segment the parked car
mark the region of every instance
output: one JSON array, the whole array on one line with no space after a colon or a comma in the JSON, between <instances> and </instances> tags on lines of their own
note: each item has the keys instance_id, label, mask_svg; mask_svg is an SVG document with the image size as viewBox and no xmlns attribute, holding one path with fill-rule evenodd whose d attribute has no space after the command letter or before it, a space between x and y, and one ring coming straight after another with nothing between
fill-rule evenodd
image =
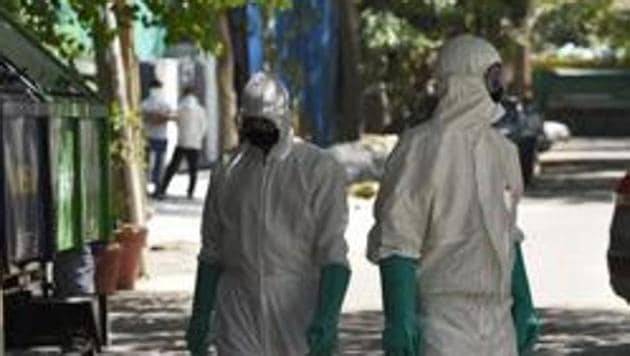
<instances>
[{"instance_id":1,"label":"parked car","mask_svg":"<svg viewBox=\"0 0 630 356\"><path fill-rule=\"evenodd\" d=\"M493 125L503 134L517 145L524 183L529 184L534 176L538 162L538 157L539 153L547 150L551 147L552 142L545 136L542 117L534 110L530 108L526 109L519 99L515 97L507 97L501 102L506 111L505 115Z\"/></svg>"},{"instance_id":2,"label":"parked car","mask_svg":"<svg viewBox=\"0 0 630 356\"><path fill-rule=\"evenodd\" d=\"M627 171L625 177L618 182L615 191L615 206L610 227L610 240L607 255L608 268L611 287L616 295L630 302L630 171Z\"/></svg>"}]
</instances>

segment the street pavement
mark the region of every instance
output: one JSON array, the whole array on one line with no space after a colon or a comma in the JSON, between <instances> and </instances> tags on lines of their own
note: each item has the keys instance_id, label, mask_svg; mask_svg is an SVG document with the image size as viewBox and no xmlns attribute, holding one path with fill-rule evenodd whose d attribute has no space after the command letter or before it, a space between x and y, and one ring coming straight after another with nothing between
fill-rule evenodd
<instances>
[{"instance_id":1,"label":"street pavement","mask_svg":"<svg viewBox=\"0 0 630 356\"><path fill-rule=\"evenodd\" d=\"M527 237L524 246L534 295L538 305L546 307L614 309L628 311L627 305L613 294L609 286L606 259L609 237L608 233L614 207L613 190L616 183L624 174L624 170L630 167L630 140L587 140L581 139L560 145L550 152L543 155L543 171L528 191L519 211L519 223Z\"/></svg>"},{"instance_id":2,"label":"street pavement","mask_svg":"<svg viewBox=\"0 0 630 356\"><path fill-rule=\"evenodd\" d=\"M544 356L550 355L630 355L630 310L622 300L614 295L609 287L605 256L608 242L608 229L613 208L612 191L615 181L622 176L624 167L630 167L630 140L578 139L560 144L542 156L542 171L528 191L520 207L519 224L525 233L524 251L535 301L543 316L544 332L536 354ZM185 174L175 180L172 190L174 197L155 205L156 213L150 224L152 250L150 267L151 277L139 285L142 293L169 295L173 293L186 299L193 289L195 261L199 238L199 216L208 175L202 177L195 201L184 200L186 178ZM342 336L342 355L378 355L379 334L382 327L380 288L377 268L368 263L364 256L367 233L372 223L372 210L373 200L349 197L350 223L346 237L350 246L350 259L353 270L353 276L344 308L345 315ZM188 306L184 304L182 311L187 311Z\"/></svg>"},{"instance_id":3,"label":"street pavement","mask_svg":"<svg viewBox=\"0 0 630 356\"><path fill-rule=\"evenodd\" d=\"M608 283L605 255L608 242L608 228L613 208L612 186L624 173L618 168L630 163L630 143L625 140L579 139L560 144L542 157L542 173L528 190L519 208L519 224L525 233L524 252L527 260L533 291L537 304L542 307L577 308L626 309L625 304L611 293ZM194 283L195 253L198 248L200 216L208 178L207 171L200 179L194 201L185 199L187 175L176 176L170 191L171 195L167 200L154 203L154 218L149 221L151 254L158 260L149 268L150 278L140 282L140 289L146 291L191 291ZM368 263L364 256L367 232L372 224L372 199L349 197L350 221L346 237L350 246L350 259L353 270L353 276L344 310L348 312L381 309L378 269ZM170 263L160 256L170 249L180 250L188 246L177 261Z\"/></svg>"},{"instance_id":4,"label":"street pavement","mask_svg":"<svg viewBox=\"0 0 630 356\"><path fill-rule=\"evenodd\" d=\"M630 308L612 293L608 283L605 254L608 242L608 228L613 207L612 187L630 161L630 144L622 140L576 140L560 145L542 157L542 171L528 191L520 207L519 224L526 235L524 250L535 301L543 319L543 333L535 354L541 356L571 355L592 356L615 356L630 355ZM149 277L139 282L137 291L122 293L112 299L112 346L107 350L110 355L185 355L183 337L193 289L199 240L200 213L209 176L206 172L201 178L193 201L184 199L187 175L177 176L173 182L169 199L153 203L154 215L150 222L148 265ZM381 355L379 348L382 325L380 284L377 268L369 264L364 257L366 235L372 223L371 213L373 200L349 197L350 223L347 234L353 275L345 305L341 331L341 355Z\"/></svg>"}]
</instances>

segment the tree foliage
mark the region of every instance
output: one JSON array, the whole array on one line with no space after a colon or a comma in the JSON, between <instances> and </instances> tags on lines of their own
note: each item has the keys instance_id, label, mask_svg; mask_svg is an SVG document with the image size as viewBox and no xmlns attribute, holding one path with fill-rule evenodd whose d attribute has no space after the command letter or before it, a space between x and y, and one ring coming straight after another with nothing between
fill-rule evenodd
<instances>
[{"instance_id":1,"label":"tree foliage","mask_svg":"<svg viewBox=\"0 0 630 356\"><path fill-rule=\"evenodd\" d=\"M533 40L536 49L541 50L548 48L560 47L568 43L584 47L594 46L599 44L612 34L613 30L608 24L622 14L613 9L614 0L591 0L587 2L579 2L557 1L556 4L546 2L547 11L541 12L534 25Z\"/></svg>"},{"instance_id":2,"label":"tree foliage","mask_svg":"<svg viewBox=\"0 0 630 356\"><path fill-rule=\"evenodd\" d=\"M615 0L483 0L361 0L363 47L363 71L367 85L386 83L391 113L396 118L404 117L418 110L414 107L421 103L425 85L436 49L446 39L456 34L466 32L481 35L497 46L508 63L517 63L523 46L533 46L534 50L559 47L568 42L586 46L603 45L626 49L626 55L630 54L630 14L615 7Z\"/></svg>"},{"instance_id":3,"label":"tree foliage","mask_svg":"<svg viewBox=\"0 0 630 356\"><path fill-rule=\"evenodd\" d=\"M140 129L138 110L139 106L139 75L136 57L133 53L133 26L138 20L149 26L159 26L165 29L167 42L174 43L187 41L207 51L219 52L225 40L221 35L219 24L223 12L231 8L244 5L248 0L2 0L0 6L12 13L46 45L71 62L76 57L92 50L97 66L97 73L100 92L113 108L111 118L114 128L113 139L120 147L129 149L129 155L121 155L122 150L112 150L112 156L119 165L114 167L114 184L118 185L116 191L124 196L117 204L119 215L126 221L141 225L145 223L145 204L141 161L135 153L142 152L142 136ZM266 10L285 5L289 0L258 0ZM114 42L115 37L121 41Z\"/></svg>"},{"instance_id":4,"label":"tree foliage","mask_svg":"<svg viewBox=\"0 0 630 356\"><path fill-rule=\"evenodd\" d=\"M115 13L117 18L123 21L127 19L142 21L146 25L166 28L166 43L190 42L205 50L217 53L220 49L220 41L218 35L217 24L219 16L226 10L245 5L249 0L129 0L125 1L99 0L3 0L0 5L14 14L47 45L57 51L62 57L70 59L82 54L88 49L84 40L104 39L109 41L116 34L106 30L103 18L103 9L110 7ZM288 6L290 0L257 0L267 10ZM77 38L77 31L66 31L68 27L83 29L82 37ZM141 11L142 7L149 9L148 13Z\"/></svg>"},{"instance_id":5,"label":"tree foliage","mask_svg":"<svg viewBox=\"0 0 630 356\"><path fill-rule=\"evenodd\" d=\"M464 32L474 33L487 38L501 48L507 58L513 57L514 45L523 40L520 36L530 10L533 0L488 0L484 1L470 0L400 0L396 1L380 0L364 0L359 3L362 11L363 50L365 54L364 71L368 77L368 83L386 82L393 118L405 117L417 111L416 105L422 105L422 97L427 80L430 76L430 68L436 49L445 39Z\"/></svg>"},{"instance_id":6,"label":"tree foliage","mask_svg":"<svg viewBox=\"0 0 630 356\"><path fill-rule=\"evenodd\" d=\"M75 58L85 50L84 44L78 42L77 38L61 30L60 26L68 20L61 14L62 4L58 1L18 0L4 0L0 6L12 14L48 46L52 48L65 59Z\"/></svg>"},{"instance_id":7,"label":"tree foliage","mask_svg":"<svg viewBox=\"0 0 630 356\"><path fill-rule=\"evenodd\" d=\"M533 0L400 0L396 1L376 0L362 0L360 4L362 12L363 49L365 53L364 72L369 83L386 82L390 106L394 118L406 117L417 111L426 82L430 75L430 66L436 50L445 39L457 34L467 32L483 36L499 46L508 58L512 56L514 44L520 40L518 30L523 27Z\"/></svg>"}]
</instances>

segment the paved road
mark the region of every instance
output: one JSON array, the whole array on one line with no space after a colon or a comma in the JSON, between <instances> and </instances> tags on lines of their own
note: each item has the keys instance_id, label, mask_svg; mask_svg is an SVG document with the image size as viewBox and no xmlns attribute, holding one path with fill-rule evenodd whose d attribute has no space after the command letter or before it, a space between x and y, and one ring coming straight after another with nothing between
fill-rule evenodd
<instances>
[{"instance_id":1,"label":"paved road","mask_svg":"<svg viewBox=\"0 0 630 356\"><path fill-rule=\"evenodd\" d=\"M630 309L611 293L608 283L605 259L608 226L612 209L611 188L615 180L623 174L620 168L625 166L627 144L618 142L580 140L563 146L546 157L552 157L521 205L519 222L526 234L525 252L536 302L544 318L544 333L535 355L544 356L569 355L598 356L615 356L630 355ZM176 178L171 191L176 196L156 205L156 214L151 223L149 266L151 278L140 283L138 292L122 294L113 300L113 332L114 344L110 351L112 355L184 354L182 337L194 279L195 257L198 246L199 214L207 177L201 179L196 200L190 201L176 197L185 193L186 176ZM353 277L344 311L342 334L342 355L378 355L380 329L382 324L378 272L364 258L365 236L371 224L372 201L350 198L351 220L347 236L350 246L350 257L353 268ZM599 154L589 156L590 147Z\"/></svg>"},{"instance_id":2,"label":"paved road","mask_svg":"<svg viewBox=\"0 0 630 356\"><path fill-rule=\"evenodd\" d=\"M166 292L168 293L136 293L118 296L114 302L113 327L114 346L109 350L108 355L185 355L183 338L190 297L189 293ZM543 335L535 355L540 356L560 356L564 355L585 356L626 356L630 354L630 315L616 311L596 309L545 309L541 310L544 323ZM342 355L383 355L379 350L382 315L375 311L363 311L344 314L340 330Z\"/></svg>"},{"instance_id":3,"label":"paved road","mask_svg":"<svg viewBox=\"0 0 630 356\"><path fill-rule=\"evenodd\" d=\"M578 140L562 145L544 157L543 173L529 190L521 206L519 222L527 236L524 248L536 303L545 312L545 333L538 355L630 355L630 341L625 335L629 326L626 305L609 290L605 254L608 241L607 231L612 209L611 187L623 173L620 169L627 164L629 145L622 141L592 140ZM346 322L356 326L346 333L344 354L365 354L370 347L364 345L378 342L379 316L370 311L381 310L378 272L364 258L365 236L372 222L371 212L373 201L351 198L349 202L351 211L351 219L347 237L350 244L350 257L353 268L353 277L344 309L348 316ZM200 201L190 203L177 198L157 205L160 216L153 221L158 230L154 235L156 244L172 244L173 237L188 242L188 253L195 254L198 224L195 219L200 208ZM161 263L154 266L156 278L144 283L145 290L191 290L195 259L191 257L180 263L184 273L169 274L168 264ZM174 248L181 249L186 244L176 243ZM185 218L189 224L174 223ZM167 251L154 251L156 255ZM177 193L177 183L172 191Z\"/></svg>"},{"instance_id":4,"label":"paved road","mask_svg":"<svg viewBox=\"0 0 630 356\"><path fill-rule=\"evenodd\" d=\"M543 173L529 190L521 206L519 222L526 234L525 252L536 302L544 314L544 334L536 355L577 355L618 356L630 354L630 314L624 303L611 292L608 284L605 260L608 226L612 209L611 187L623 173L619 168L624 166L626 144L617 142L593 141L593 149L597 155L589 154L588 141L581 140L560 147L550 155L546 155ZM372 201L350 198L351 219L347 237L350 244L350 257L353 268L353 277L344 311L343 355L362 355L377 354L381 316L373 311L380 310L380 291L377 269L364 260L365 236L371 224ZM180 273L169 276L163 263L155 266L157 277L143 285L149 290L192 289L192 274L194 262L185 261L187 276ZM164 213L179 211L179 215L195 215L199 202L189 203L176 199L159 204L158 211ZM197 223L179 224L176 232L169 232L171 223L159 229L155 242L164 241L168 247L169 238L163 234L177 235L179 231L196 235ZM196 237L186 236L187 244L178 243L170 248L181 249L187 246L188 252L193 254L197 247ZM167 251L155 251L154 255L172 253ZM601 159L606 151L614 153ZM154 224L161 224L159 217Z\"/></svg>"}]
</instances>

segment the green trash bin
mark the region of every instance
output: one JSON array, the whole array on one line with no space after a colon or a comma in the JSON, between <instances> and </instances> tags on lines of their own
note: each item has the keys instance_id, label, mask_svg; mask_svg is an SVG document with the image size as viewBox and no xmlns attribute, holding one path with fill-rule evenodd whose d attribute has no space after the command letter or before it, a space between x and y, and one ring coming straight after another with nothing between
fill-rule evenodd
<instances>
[{"instance_id":1,"label":"green trash bin","mask_svg":"<svg viewBox=\"0 0 630 356\"><path fill-rule=\"evenodd\" d=\"M54 112L51 122L51 143L53 190L56 251L68 250L79 247L81 243L79 232L79 223L78 186L75 172L79 170L75 157L78 151L77 146L76 120L64 118L57 116L58 112Z\"/></svg>"},{"instance_id":2,"label":"green trash bin","mask_svg":"<svg viewBox=\"0 0 630 356\"><path fill-rule=\"evenodd\" d=\"M108 133L106 121L106 111L102 106L88 102L60 101L51 105L51 151L53 166L53 189L54 193L56 246L58 252L80 248L86 244L98 241L105 241L111 238L111 222L109 202L109 184Z\"/></svg>"},{"instance_id":3,"label":"green trash bin","mask_svg":"<svg viewBox=\"0 0 630 356\"><path fill-rule=\"evenodd\" d=\"M85 242L91 242L108 240L111 236L111 222L109 204L109 143L107 126L105 121L106 111L100 107L88 107L83 117L79 121L79 161L80 169L79 176L81 216L81 234Z\"/></svg>"},{"instance_id":4,"label":"green trash bin","mask_svg":"<svg viewBox=\"0 0 630 356\"><path fill-rule=\"evenodd\" d=\"M48 169L45 122L46 105L36 102L19 99L7 100L6 96L0 96L0 248L3 263L0 268L7 269L9 265L18 266L34 261L45 260L52 254L52 245L49 244L50 232Z\"/></svg>"}]
</instances>

